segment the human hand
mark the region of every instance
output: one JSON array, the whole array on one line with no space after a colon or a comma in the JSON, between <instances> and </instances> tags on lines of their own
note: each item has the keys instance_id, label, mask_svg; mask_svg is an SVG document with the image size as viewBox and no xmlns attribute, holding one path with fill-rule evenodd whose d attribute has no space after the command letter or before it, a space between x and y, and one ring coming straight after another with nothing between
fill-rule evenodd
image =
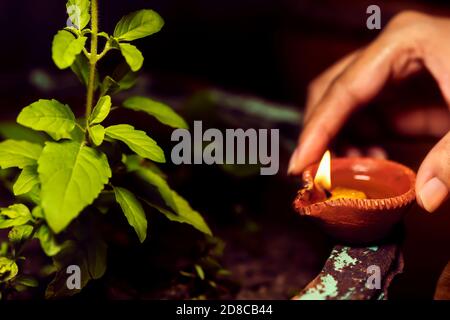
<instances>
[{"instance_id":1,"label":"human hand","mask_svg":"<svg viewBox=\"0 0 450 320\"><path fill-rule=\"evenodd\" d=\"M319 160L330 141L336 134L353 111L373 99L390 80L404 78L422 69L427 69L435 79L448 106L450 105L450 19L435 17L415 12L405 12L395 16L377 39L366 47L347 56L329 69L312 82L309 88L305 116L305 126L291 159L288 170L289 174L300 174L306 166ZM415 185L418 204L430 212L435 211L447 197L450 189L450 132L447 132L428 154L419 168Z\"/></svg>"}]
</instances>

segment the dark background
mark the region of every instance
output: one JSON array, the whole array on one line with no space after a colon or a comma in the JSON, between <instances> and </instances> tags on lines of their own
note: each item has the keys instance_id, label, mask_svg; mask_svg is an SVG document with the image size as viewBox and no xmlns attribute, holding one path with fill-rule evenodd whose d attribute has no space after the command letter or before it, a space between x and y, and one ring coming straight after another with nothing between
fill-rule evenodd
<instances>
[{"instance_id":1,"label":"dark background","mask_svg":"<svg viewBox=\"0 0 450 320\"><path fill-rule=\"evenodd\" d=\"M139 41L138 46L144 50L146 70L186 76L235 90L239 90L282 101L301 103L304 96L305 85L318 73L339 57L375 37L377 32L365 28L367 6L373 2L367 1L257 0L218 0L214 1L202 0L142 0L110 1L102 0L100 4L100 28L111 33L117 21L124 15L139 8L153 8L162 15L166 23L162 31L152 37ZM51 60L50 50L52 37L67 21L63 14L66 1L58 0L34 1L30 0L12 1L1 0L0 4L1 52L1 89L4 94L17 87L16 83L24 83L30 71L37 68L44 68L57 71ZM395 13L408 8L426 10L441 13L449 9L448 1L380 1L376 3L382 7L383 25Z\"/></svg>"}]
</instances>

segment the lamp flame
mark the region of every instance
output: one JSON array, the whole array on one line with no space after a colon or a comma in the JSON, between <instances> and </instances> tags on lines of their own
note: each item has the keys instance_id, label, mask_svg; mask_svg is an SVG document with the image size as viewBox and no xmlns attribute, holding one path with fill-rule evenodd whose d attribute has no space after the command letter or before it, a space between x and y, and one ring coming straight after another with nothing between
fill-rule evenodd
<instances>
[{"instance_id":1,"label":"lamp flame","mask_svg":"<svg viewBox=\"0 0 450 320\"><path fill-rule=\"evenodd\" d=\"M324 154L321 160L316 174L314 179L314 183L318 188L327 190L327 191L331 190L331 157L330 152L328 149Z\"/></svg>"}]
</instances>

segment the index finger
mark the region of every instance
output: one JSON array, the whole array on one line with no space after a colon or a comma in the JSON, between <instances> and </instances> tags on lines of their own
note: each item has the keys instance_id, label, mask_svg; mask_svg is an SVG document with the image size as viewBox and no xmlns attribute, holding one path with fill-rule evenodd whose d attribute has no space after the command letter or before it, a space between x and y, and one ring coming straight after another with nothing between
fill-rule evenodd
<instances>
[{"instance_id":1,"label":"index finger","mask_svg":"<svg viewBox=\"0 0 450 320\"><path fill-rule=\"evenodd\" d=\"M358 107L367 102L377 95L391 75L398 73L406 67L411 61L417 61L417 56L413 53L417 50L413 50L401 39L392 39L382 35L379 39L372 43L354 62L350 64L338 78L332 83L316 106L299 139L299 145L292 157L289 170L289 174L300 174L306 166L320 159L330 141L337 133L351 113ZM404 53L403 59L398 58Z\"/></svg>"}]
</instances>

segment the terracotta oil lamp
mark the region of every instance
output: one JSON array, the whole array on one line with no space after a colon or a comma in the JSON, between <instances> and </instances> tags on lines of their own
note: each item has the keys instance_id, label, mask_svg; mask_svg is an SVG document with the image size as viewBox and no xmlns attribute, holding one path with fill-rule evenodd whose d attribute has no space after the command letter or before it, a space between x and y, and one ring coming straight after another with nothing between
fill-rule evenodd
<instances>
[{"instance_id":1,"label":"terracotta oil lamp","mask_svg":"<svg viewBox=\"0 0 450 320\"><path fill-rule=\"evenodd\" d=\"M415 173L410 169L398 163L386 160L369 158L336 158L331 161L329 151L327 151L319 164L309 166L303 173L304 187L299 191L294 203L294 208L302 215L310 217L318 222L328 234L340 241L352 244L368 244L380 241L389 235L395 225L401 221L404 211L415 200Z\"/></svg>"}]
</instances>

